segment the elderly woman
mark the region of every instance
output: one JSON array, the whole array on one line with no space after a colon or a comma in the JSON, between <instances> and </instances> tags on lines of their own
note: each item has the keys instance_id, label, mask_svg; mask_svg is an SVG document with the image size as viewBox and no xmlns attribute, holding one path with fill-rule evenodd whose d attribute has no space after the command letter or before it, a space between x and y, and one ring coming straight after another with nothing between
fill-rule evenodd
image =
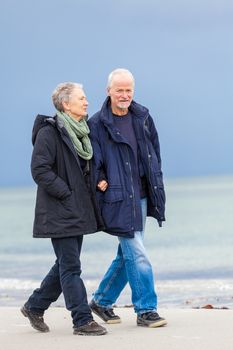
<instances>
[{"instance_id":1,"label":"elderly woman","mask_svg":"<svg viewBox=\"0 0 233 350\"><path fill-rule=\"evenodd\" d=\"M92 203L85 176L88 172L88 164L93 152L88 135L89 131L86 120L88 102L81 84L67 82L59 84L54 91L52 97L54 105L57 111L54 118L38 115L35 121L32 139L34 147L31 164L32 176L38 186L35 213L33 236L38 238L43 237L51 239L56 258L56 262L42 282L40 287L34 291L21 310L24 316L28 318L32 327L41 332L48 332L49 328L43 318L44 312L59 296L63 292L67 309L71 311L73 322L74 334L85 335L104 335L107 330L94 321L87 301L86 290L80 275L81 271L80 255L83 235L97 232L99 221Z\"/></svg>"}]
</instances>

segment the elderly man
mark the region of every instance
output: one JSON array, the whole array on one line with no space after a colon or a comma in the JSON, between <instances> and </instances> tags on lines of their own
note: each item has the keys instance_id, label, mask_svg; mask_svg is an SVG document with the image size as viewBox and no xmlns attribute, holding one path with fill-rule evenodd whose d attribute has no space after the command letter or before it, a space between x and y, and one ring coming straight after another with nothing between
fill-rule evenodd
<instances>
[{"instance_id":1,"label":"elderly man","mask_svg":"<svg viewBox=\"0 0 233 350\"><path fill-rule=\"evenodd\" d=\"M147 108L133 101L134 87L134 78L130 71L123 69L116 69L109 75L107 88L108 96L101 109L89 120L90 136L94 153L93 161L96 175L95 182L97 190L96 194L105 226L105 231L118 237L119 244L117 254L102 280L90 304L92 311L108 324L121 322L119 316L115 315L112 306L116 301L128 281L132 292L132 301L137 317L137 325L154 328L166 325L166 320L157 314L157 297L154 287L153 271L144 247L143 240L146 216L151 216L157 219L160 227L164 219L165 196L162 177L159 142L156 128Z\"/></svg>"}]
</instances>

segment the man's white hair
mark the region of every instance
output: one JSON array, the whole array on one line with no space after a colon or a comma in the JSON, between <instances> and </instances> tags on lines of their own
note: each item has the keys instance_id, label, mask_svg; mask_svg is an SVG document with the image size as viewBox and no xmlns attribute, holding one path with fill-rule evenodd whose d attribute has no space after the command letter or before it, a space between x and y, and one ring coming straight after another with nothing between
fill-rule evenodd
<instances>
[{"instance_id":1,"label":"man's white hair","mask_svg":"<svg viewBox=\"0 0 233 350\"><path fill-rule=\"evenodd\" d=\"M134 77L133 75L129 70L122 68L118 68L114 70L109 74L107 84L107 88L110 88L112 84L112 82L115 76L118 75L127 75L132 79L133 85L134 87L135 83Z\"/></svg>"}]
</instances>

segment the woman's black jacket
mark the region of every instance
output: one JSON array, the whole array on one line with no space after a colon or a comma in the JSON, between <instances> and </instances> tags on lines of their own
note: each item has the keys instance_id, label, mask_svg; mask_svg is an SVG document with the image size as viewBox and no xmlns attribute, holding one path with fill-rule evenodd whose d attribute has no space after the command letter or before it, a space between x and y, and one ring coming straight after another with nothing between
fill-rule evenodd
<instances>
[{"instance_id":1,"label":"woman's black jacket","mask_svg":"<svg viewBox=\"0 0 233 350\"><path fill-rule=\"evenodd\" d=\"M54 118L38 115L34 124L32 136L32 142L34 146L31 163L31 170L34 181L38 184L36 202L33 235L35 237L58 238L76 236L95 232L101 228L101 220L97 213L89 187L80 165L79 159L67 132L62 122L55 116Z\"/></svg>"}]
</instances>

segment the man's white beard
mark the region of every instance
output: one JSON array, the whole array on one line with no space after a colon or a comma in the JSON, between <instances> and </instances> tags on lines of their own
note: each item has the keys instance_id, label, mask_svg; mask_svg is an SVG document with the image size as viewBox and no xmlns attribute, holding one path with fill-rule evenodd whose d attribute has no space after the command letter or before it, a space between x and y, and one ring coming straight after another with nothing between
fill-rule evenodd
<instances>
[{"instance_id":1,"label":"man's white beard","mask_svg":"<svg viewBox=\"0 0 233 350\"><path fill-rule=\"evenodd\" d=\"M130 102L119 102L117 106L118 108L123 109L128 109L130 105Z\"/></svg>"}]
</instances>

